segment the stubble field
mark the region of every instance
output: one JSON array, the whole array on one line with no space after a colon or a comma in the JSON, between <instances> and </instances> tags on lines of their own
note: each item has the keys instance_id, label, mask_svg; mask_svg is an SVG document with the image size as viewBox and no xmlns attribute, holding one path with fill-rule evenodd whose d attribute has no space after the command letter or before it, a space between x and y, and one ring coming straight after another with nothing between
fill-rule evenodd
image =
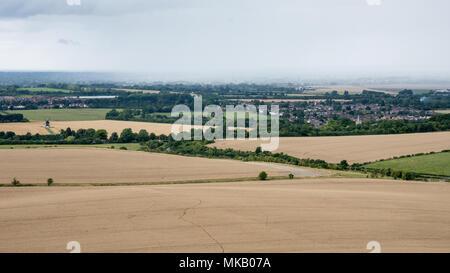
<instances>
[{"instance_id":1,"label":"stubble field","mask_svg":"<svg viewBox=\"0 0 450 273\"><path fill-rule=\"evenodd\" d=\"M144 129L151 133L155 133L156 135L165 134L167 135L171 133L172 124L155 123L145 122L122 121L108 120L93 120L89 121L59 121L51 122L51 130L57 134L62 129L66 129L69 127L73 130L94 128L92 129L105 129L110 134L113 132L121 133L123 129L130 128L135 132L139 132L139 130ZM38 122L16 123L4 123L0 124L0 131L12 131L20 135L28 133L34 134L38 133L43 135L50 134L45 128L44 122Z\"/></svg>"},{"instance_id":2,"label":"stubble field","mask_svg":"<svg viewBox=\"0 0 450 273\"><path fill-rule=\"evenodd\" d=\"M448 184L440 183L400 182L362 179L319 179L260 182L113 187L64 187L0 188L0 252L68 252L65 245L70 241L79 241L82 252L370 252L366 248L367 242L376 241L380 243L382 252L450 252L450 192Z\"/></svg>"},{"instance_id":3,"label":"stubble field","mask_svg":"<svg viewBox=\"0 0 450 273\"><path fill-rule=\"evenodd\" d=\"M439 152L446 149L450 149L450 132L437 132L433 133L408 134L396 135L381 135L359 136L319 137L286 137L280 138L280 145L276 152L282 152L295 157L302 158L322 159L328 162L338 163L342 160L346 160L351 163L357 162L360 163L369 162L404 155L432 152ZM232 148L238 150L248 150L253 151L261 144L261 140L222 140L210 145L219 148Z\"/></svg>"},{"instance_id":4,"label":"stubble field","mask_svg":"<svg viewBox=\"0 0 450 273\"><path fill-rule=\"evenodd\" d=\"M271 176L286 176L291 172L297 170L296 176L314 176L321 173L315 171L311 171L298 168L294 170L287 170L277 166L247 163L240 161L208 159L204 158L185 157L165 154L158 154L145 152L98 149L0 149L0 158L4 159L0 165L0 184L9 184L15 176L23 184L47 183L47 178L53 178L56 184L100 183L105 184L128 183L164 182L218 179L249 178L256 178L261 171L265 171Z\"/></svg>"}]
</instances>

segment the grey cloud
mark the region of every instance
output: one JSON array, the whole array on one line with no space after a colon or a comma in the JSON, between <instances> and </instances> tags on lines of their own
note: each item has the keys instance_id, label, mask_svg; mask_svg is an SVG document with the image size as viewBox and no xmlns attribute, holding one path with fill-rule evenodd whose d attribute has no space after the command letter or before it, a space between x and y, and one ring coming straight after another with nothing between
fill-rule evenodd
<instances>
[{"instance_id":1,"label":"grey cloud","mask_svg":"<svg viewBox=\"0 0 450 273\"><path fill-rule=\"evenodd\" d=\"M69 6L65 0L59 0L61 1L53 0L2 0L0 3L0 18L21 18L39 15L66 14L76 14L87 13L91 11L90 5L73 6Z\"/></svg>"},{"instance_id":2,"label":"grey cloud","mask_svg":"<svg viewBox=\"0 0 450 273\"><path fill-rule=\"evenodd\" d=\"M23 18L41 15L96 15L100 16L117 15L138 12L155 10L181 8L188 6L196 2L203 2L196 0L187 1L181 0L129 0L125 1L115 0L80 0L82 5L69 5L67 0L0 0L0 18Z\"/></svg>"}]
</instances>

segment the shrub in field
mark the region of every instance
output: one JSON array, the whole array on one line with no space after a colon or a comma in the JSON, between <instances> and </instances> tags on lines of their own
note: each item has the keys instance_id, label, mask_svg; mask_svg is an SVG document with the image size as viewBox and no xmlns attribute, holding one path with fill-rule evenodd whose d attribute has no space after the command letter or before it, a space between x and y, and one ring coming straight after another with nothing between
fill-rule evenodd
<instances>
[{"instance_id":1,"label":"shrub in field","mask_svg":"<svg viewBox=\"0 0 450 273\"><path fill-rule=\"evenodd\" d=\"M291 172L289 175L289 179L293 179L294 177L294 176Z\"/></svg>"},{"instance_id":2,"label":"shrub in field","mask_svg":"<svg viewBox=\"0 0 450 273\"><path fill-rule=\"evenodd\" d=\"M385 175L388 176L392 176L392 169L390 168L389 167L386 171Z\"/></svg>"},{"instance_id":3,"label":"shrub in field","mask_svg":"<svg viewBox=\"0 0 450 273\"><path fill-rule=\"evenodd\" d=\"M261 180L266 180L268 176L266 172L262 171L264 172L259 173L258 177L260 181Z\"/></svg>"},{"instance_id":4,"label":"shrub in field","mask_svg":"<svg viewBox=\"0 0 450 273\"><path fill-rule=\"evenodd\" d=\"M119 148L121 149L119 150L127 150L127 148L123 146Z\"/></svg>"},{"instance_id":5,"label":"shrub in field","mask_svg":"<svg viewBox=\"0 0 450 273\"><path fill-rule=\"evenodd\" d=\"M415 178L415 177L414 173L408 172L403 172L402 177L403 180L414 180Z\"/></svg>"},{"instance_id":6,"label":"shrub in field","mask_svg":"<svg viewBox=\"0 0 450 273\"><path fill-rule=\"evenodd\" d=\"M20 185L20 181L15 178L14 177L11 183L13 186L19 186Z\"/></svg>"},{"instance_id":7,"label":"shrub in field","mask_svg":"<svg viewBox=\"0 0 450 273\"><path fill-rule=\"evenodd\" d=\"M50 177L47 181L48 186L51 186L54 182L55 181L51 178Z\"/></svg>"},{"instance_id":8,"label":"shrub in field","mask_svg":"<svg viewBox=\"0 0 450 273\"><path fill-rule=\"evenodd\" d=\"M401 179L403 175L402 171L392 171L392 177L395 179Z\"/></svg>"}]
</instances>

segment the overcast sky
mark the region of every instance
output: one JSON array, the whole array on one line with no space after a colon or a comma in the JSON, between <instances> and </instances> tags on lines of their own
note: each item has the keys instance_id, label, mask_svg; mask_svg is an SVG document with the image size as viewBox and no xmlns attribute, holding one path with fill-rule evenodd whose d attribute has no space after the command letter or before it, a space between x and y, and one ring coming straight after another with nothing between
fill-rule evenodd
<instances>
[{"instance_id":1,"label":"overcast sky","mask_svg":"<svg viewBox=\"0 0 450 273\"><path fill-rule=\"evenodd\" d=\"M308 75L353 73L373 75L402 74L450 74L450 1L444 0L226 0L81 0L81 5L76 5L77 0L0 0L0 70L103 71L116 71L200 75L204 76L234 74Z\"/></svg>"}]
</instances>

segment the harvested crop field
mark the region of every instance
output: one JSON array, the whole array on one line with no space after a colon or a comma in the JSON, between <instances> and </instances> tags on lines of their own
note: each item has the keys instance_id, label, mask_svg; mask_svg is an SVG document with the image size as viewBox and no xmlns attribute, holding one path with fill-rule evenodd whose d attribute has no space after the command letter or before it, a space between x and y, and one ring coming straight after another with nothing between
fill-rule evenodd
<instances>
[{"instance_id":1,"label":"harvested crop field","mask_svg":"<svg viewBox=\"0 0 450 273\"><path fill-rule=\"evenodd\" d=\"M82 252L368 252L366 248L367 242L376 241L380 243L382 252L450 252L450 189L447 183L434 183L401 182L361 179L319 179L258 182L112 187L62 187L0 188L0 252L68 252L65 245L70 241L79 241Z\"/></svg>"},{"instance_id":2,"label":"harvested crop field","mask_svg":"<svg viewBox=\"0 0 450 273\"><path fill-rule=\"evenodd\" d=\"M44 122L24 122L22 123L0 123L0 131L6 132L9 131L15 132L18 135L23 135L28 133L28 132L32 134L39 134L43 135L50 134L50 132L46 130Z\"/></svg>"},{"instance_id":3,"label":"harvested crop field","mask_svg":"<svg viewBox=\"0 0 450 273\"><path fill-rule=\"evenodd\" d=\"M239 161L210 159L132 151L97 149L74 149L20 149L0 150L0 158L4 159L0 165L0 183L9 184L15 176L23 184L46 183L48 178L53 178L56 183L64 184L77 183L101 183L105 184L124 183L165 182L216 179L251 178L256 178L261 171L265 171L271 176L287 176L290 172L277 166L251 164ZM306 176L313 176L320 173L296 168Z\"/></svg>"},{"instance_id":4,"label":"harvested crop field","mask_svg":"<svg viewBox=\"0 0 450 273\"><path fill-rule=\"evenodd\" d=\"M151 133L158 135L164 134L167 135L171 134L172 124L166 123L139 122L129 121L102 120L90 120L86 121L60 121L50 122L50 130L55 133L59 133L61 129L66 129L69 127L73 130L94 128L95 130L104 129L111 135L111 133L116 132L120 135L123 129L130 128L137 133L142 129L144 129ZM32 134L38 133L43 135L51 133L45 128L45 123L40 121L32 121L34 122L14 123L0 123L0 131L12 131L19 135L23 135L29 132ZM192 128L200 129L202 126L196 126L184 125L181 130L189 130ZM207 126L203 127L207 129Z\"/></svg>"},{"instance_id":5,"label":"harvested crop field","mask_svg":"<svg viewBox=\"0 0 450 273\"><path fill-rule=\"evenodd\" d=\"M450 132L436 132L434 133L406 134L398 135L381 135L359 136L321 137L286 137L280 138L280 144L277 152L282 152L295 157L302 158L322 159L328 162L332 162L336 163L342 160L346 160L351 163L357 162L361 163L374 161L382 159L387 159L396 156L432 152L439 152L446 149L450 149ZM231 148L239 150L249 150L253 151L261 144L261 140L222 140L210 145L219 148Z\"/></svg>"},{"instance_id":6,"label":"harvested crop field","mask_svg":"<svg viewBox=\"0 0 450 273\"><path fill-rule=\"evenodd\" d=\"M155 133L156 135L165 134L167 135L171 133L172 124L142 122L125 121L105 120L94 120L92 121L59 121L51 122L51 130L57 133L62 129L66 129L69 127L73 130L93 128L94 129L105 129L110 134L113 132L121 133L123 129L130 128L135 132L139 132L139 130L144 129L151 133ZM25 123L4 123L0 124L0 131L11 131L21 135L25 134L29 132L32 134L51 134L45 128L44 122L29 122Z\"/></svg>"}]
</instances>

